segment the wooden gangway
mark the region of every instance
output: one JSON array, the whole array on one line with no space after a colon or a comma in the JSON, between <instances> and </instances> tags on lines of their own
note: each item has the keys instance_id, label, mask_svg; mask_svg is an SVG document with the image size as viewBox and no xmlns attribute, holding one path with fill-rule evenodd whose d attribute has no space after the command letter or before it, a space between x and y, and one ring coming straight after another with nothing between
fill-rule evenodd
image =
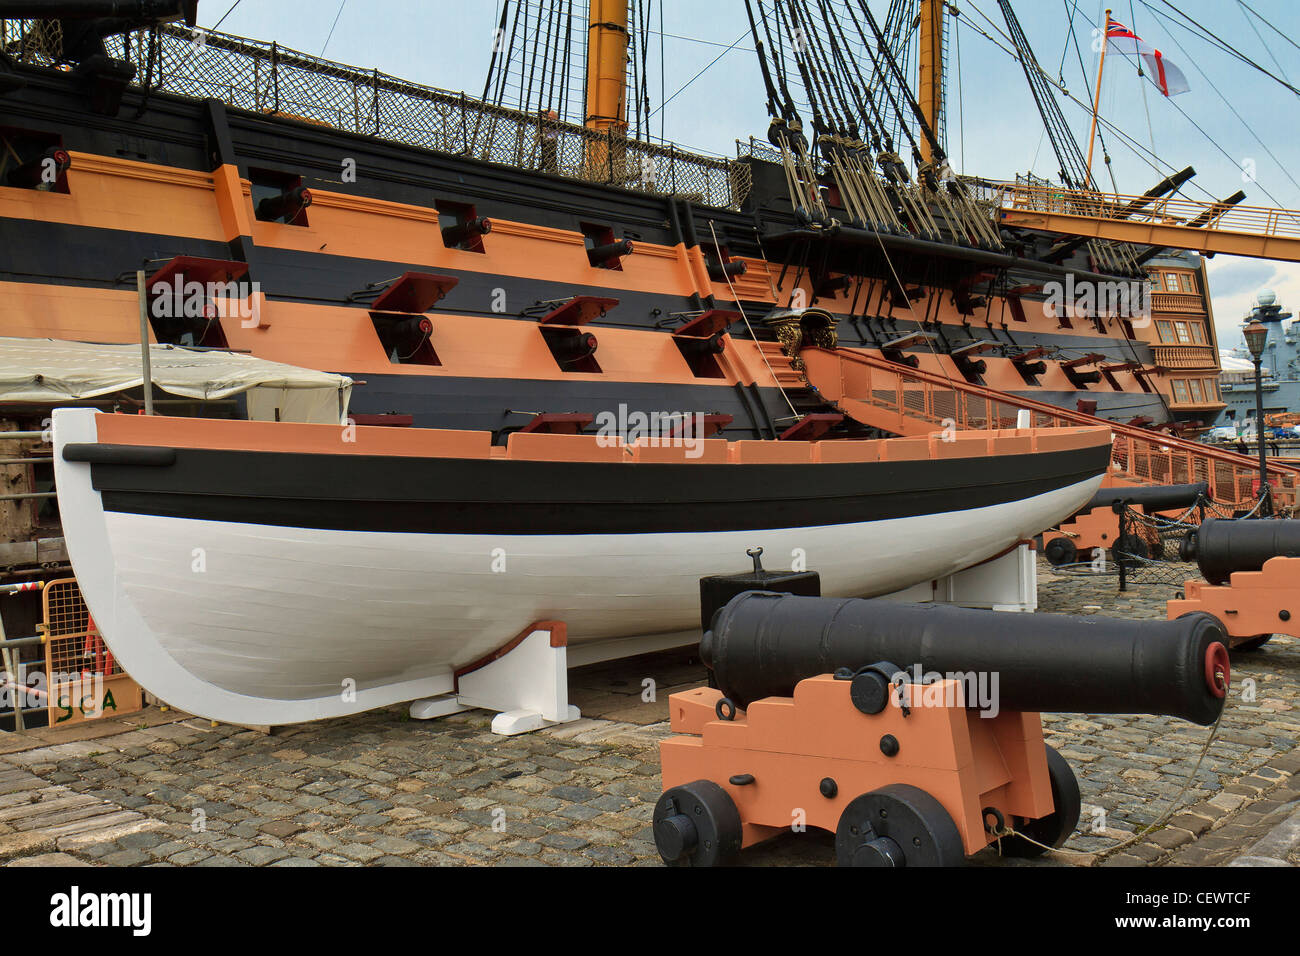
<instances>
[{"instance_id":1,"label":"wooden gangway","mask_svg":"<svg viewBox=\"0 0 1300 956\"><path fill-rule=\"evenodd\" d=\"M1258 461L1233 452L1130 425L1113 422L1018 395L950 379L854 350L807 348L800 353L808 383L816 388L821 397L845 414L870 427L902 436L924 436L947 430L1017 429L1022 410L1029 413L1031 428L1107 425L1113 433L1112 476L1144 484L1187 484L1208 482L1212 498L1224 504L1245 504L1257 501ZM1268 466L1275 505L1282 508L1295 508L1300 469L1274 462Z\"/></svg>"},{"instance_id":2,"label":"wooden gangway","mask_svg":"<svg viewBox=\"0 0 1300 956\"><path fill-rule=\"evenodd\" d=\"M980 198L997 208L1000 225L1147 246L1295 262L1300 262L1300 211L1239 204L1242 193L1221 202L1206 202L1174 196L1151 197L1066 189L1042 183L976 183Z\"/></svg>"}]
</instances>

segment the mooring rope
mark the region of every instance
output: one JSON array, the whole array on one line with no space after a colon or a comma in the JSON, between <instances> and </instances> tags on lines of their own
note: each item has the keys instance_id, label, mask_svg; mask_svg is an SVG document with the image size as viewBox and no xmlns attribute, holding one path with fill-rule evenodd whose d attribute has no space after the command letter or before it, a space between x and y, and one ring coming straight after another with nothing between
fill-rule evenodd
<instances>
[{"instance_id":1,"label":"mooring rope","mask_svg":"<svg viewBox=\"0 0 1300 956\"><path fill-rule=\"evenodd\" d=\"M1228 708L1227 699L1230 689L1221 670L1215 670L1215 678L1225 695L1225 702L1209 733L1192 770L1180 791L1172 798L1169 806L1162 815L1149 825L1132 836L1110 847L1095 852L1069 850L1044 844L1013 828L1005 825L996 835L999 855L1002 851L1001 842L1004 837L1016 837L1049 851L1075 857L1089 857L1108 856L1125 847L1135 843L1151 832L1163 826L1179 807L1179 803L1185 794L1191 789L1205 757L1217 736L1221 722Z\"/></svg>"}]
</instances>

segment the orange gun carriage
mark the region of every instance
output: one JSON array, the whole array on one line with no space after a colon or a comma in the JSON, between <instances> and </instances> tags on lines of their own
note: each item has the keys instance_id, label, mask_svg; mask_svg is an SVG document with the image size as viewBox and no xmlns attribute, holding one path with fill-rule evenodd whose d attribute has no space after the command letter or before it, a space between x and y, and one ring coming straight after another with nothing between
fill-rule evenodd
<instances>
[{"instance_id":1,"label":"orange gun carriage","mask_svg":"<svg viewBox=\"0 0 1300 956\"><path fill-rule=\"evenodd\" d=\"M1300 605L1300 522L1293 519L1228 521L1210 519L1185 540L1179 552L1184 560L1195 560L1205 580L1188 580L1180 597L1168 602L1168 616L1172 619L1193 611L1207 612L1222 622L1235 650L1252 651L1262 647L1278 633L1300 638L1300 622L1296 618Z\"/></svg>"},{"instance_id":2,"label":"orange gun carriage","mask_svg":"<svg viewBox=\"0 0 1300 956\"><path fill-rule=\"evenodd\" d=\"M1040 713L1149 713L1213 724L1221 713L1231 675L1223 627L1210 615L1192 614L1173 622L1145 622L1006 613L884 600L840 599L753 590L741 593L711 614L699 653L718 686L674 694L670 699L671 737L660 744L664 791L653 812L653 834L660 856L670 865L711 866L728 863L741 850L789 830L814 827L834 833L837 863L847 866L954 866L996 841L1005 856L1034 856L1064 844L1079 822L1080 790L1068 762L1044 742ZM739 580L705 579L705 602Z\"/></svg>"},{"instance_id":3,"label":"orange gun carriage","mask_svg":"<svg viewBox=\"0 0 1300 956\"><path fill-rule=\"evenodd\" d=\"M671 728L678 735L660 744L665 792L655 813L655 836L663 854L681 862L694 850L694 866L722 862L739 850L767 840L800 823L836 833L836 854L841 865L955 865L997 840L1008 824L1042 844L1058 845L1074 830L1080 811L1079 787L1066 761L1044 744L1039 715L1008 710L986 718L965 706L963 683L949 679L930 684L890 683L884 666L858 675L824 675L800 681L791 697L756 700L746 712L729 711L721 690L703 688L675 694L670 701ZM1003 838L1003 852L1020 856L1040 854L1045 848L1017 837Z\"/></svg>"}]
</instances>

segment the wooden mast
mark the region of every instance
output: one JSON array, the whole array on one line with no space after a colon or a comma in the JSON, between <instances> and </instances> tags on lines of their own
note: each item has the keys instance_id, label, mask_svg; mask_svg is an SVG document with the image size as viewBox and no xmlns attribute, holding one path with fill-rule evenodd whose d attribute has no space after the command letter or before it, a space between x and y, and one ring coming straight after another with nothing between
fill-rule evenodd
<instances>
[{"instance_id":1,"label":"wooden mast","mask_svg":"<svg viewBox=\"0 0 1300 956\"><path fill-rule=\"evenodd\" d=\"M943 108L944 90L944 55L945 33L944 15L946 4L943 0L921 0L919 18L919 102L923 116L936 138L940 136L939 121ZM922 136L919 143L922 159L929 164L934 161L933 150L929 138Z\"/></svg>"},{"instance_id":2,"label":"wooden mast","mask_svg":"<svg viewBox=\"0 0 1300 956\"><path fill-rule=\"evenodd\" d=\"M589 0L589 27L586 126L593 131L604 133L612 130L621 133L626 131L626 83L629 42L628 21L628 0Z\"/></svg>"},{"instance_id":3,"label":"wooden mast","mask_svg":"<svg viewBox=\"0 0 1300 956\"><path fill-rule=\"evenodd\" d=\"M627 68L630 37L629 33L628 0L588 0L588 46L585 126L593 133L601 135L587 139L585 154L588 173L598 180L615 182L621 174L618 168L626 152L621 143L627 132Z\"/></svg>"},{"instance_id":4,"label":"wooden mast","mask_svg":"<svg viewBox=\"0 0 1300 956\"><path fill-rule=\"evenodd\" d=\"M1096 186L1092 171L1092 166L1099 111L1104 65L1107 51L1109 28L1112 10L1106 9L1105 22L1102 32L1102 43L1098 71L1093 113L1090 132L1087 165L1088 185L1095 190Z\"/></svg>"}]
</instances>

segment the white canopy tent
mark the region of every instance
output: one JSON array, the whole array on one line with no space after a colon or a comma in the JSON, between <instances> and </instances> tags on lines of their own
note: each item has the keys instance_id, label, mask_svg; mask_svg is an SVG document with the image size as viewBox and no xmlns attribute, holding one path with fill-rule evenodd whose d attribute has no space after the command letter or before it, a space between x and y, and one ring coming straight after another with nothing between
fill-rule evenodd
<instances>
[{"instance_id":1,"label":"white canopy tent","mask_svg":"<svg viewBox=\"0 0 1300 956\"><path fill-rule=\"evenodd\" d=\"M150 347L152 385L173 395L200 400L219 400L245 394L250 419L335 424L346 420L353 382L345 376L315 371L230 352L200 351L156 343ZM142 351L138 345L106 345L56 340L0 337L0 403L58 404L72 400L92 399L143 386Z\"/></svg>"}]
</instances>

